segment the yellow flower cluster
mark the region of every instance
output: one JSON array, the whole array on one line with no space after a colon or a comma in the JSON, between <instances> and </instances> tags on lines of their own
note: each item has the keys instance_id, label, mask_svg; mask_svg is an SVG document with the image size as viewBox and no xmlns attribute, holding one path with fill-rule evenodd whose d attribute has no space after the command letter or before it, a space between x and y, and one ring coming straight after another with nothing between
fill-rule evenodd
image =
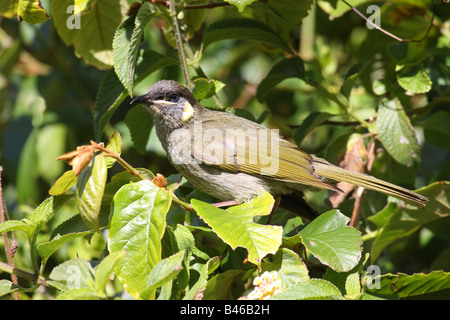
<instances>
[{"instance_id":1,"label":"yellow flower cluster","mask_svg":"<svg viewBox=\"0 0 450 320\"><path fill-rule=\"evenodd\" d=\"M278 278L278 273L275 271L270 272L266 271L260 276L255 277L253 283L255 287L253 291L248 294L248 298L252 300L264 300L269 298L281 290L281 282Z\"/></svg>"}]
</instances>

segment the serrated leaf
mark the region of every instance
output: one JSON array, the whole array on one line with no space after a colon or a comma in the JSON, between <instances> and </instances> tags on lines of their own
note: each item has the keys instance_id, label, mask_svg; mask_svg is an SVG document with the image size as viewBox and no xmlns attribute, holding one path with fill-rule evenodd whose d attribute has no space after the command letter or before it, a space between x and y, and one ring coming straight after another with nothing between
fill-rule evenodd
<instances>
[{"instance_id":1,"label":"serrated leaf","mask_svg":"<svg viewBox=\"0 0 450 320\"><path fill-rule=\"evenodd\" d=\"M342 272L351 270L360 260L362 249L361 250L362 238L360 232L356 229L347 225L350 219L342 214L339 210L330 210L316 218L303 229L299 233L306 250L312 254L324 264L336 271Z\"/></svg>"},{"instance_id":2,"label":"serrated leaf","mask_svg":"<svg viewBox=\"0 0 450 320\"><path fill-rule=\"evenodd\" d=\"M93 288L94 280L94 271L88 261L79 258L75 258L64 262L55 267L51 272L49 276L50 279L57 282L60 289L64 291L73 289L88 288Z\"/></svg>"},{"instance_id":3,"label":"serrated leaf","mask_svg":"<svg viewBox=\"0 0 450 320\"><path fill-rule=\"evenodd\" d=\"M142 290L146 287L151 271L161 259L161 241L165 228L165 218L171 203L171 193L157 187L150 180L145 180L128 184L120 189L113 198L111 210L112 216L110 224L108 239L109 252L126 251L127 255L116 265L115 272L121 282L131 296L138 298Z\"/></svg>"},{"instance_id":4,"label":"serrated leaf","mask_svg":"<svg viewBox=\"0 0 450 320\"><path fill-rule=\"evenodd\" d=\"M291 58L283 59L277 62L258 86L256 95L259 101L261 102L265 101L268 94L274 87L284 80L290 78L294 78L305 79L305 72L303 60L296 56Z\"/></svg>"},{"instance_id":5,"label":"serrated leaf","mask_svg":"<svg viewBox=\"0 0 450 320\"><path fill-rule=\"evenodd\" d=\"M58 300L98 300L99 298L95 289L90 287L86 287L84 288L77 288L60 293L56 298Z\"/></svg>"},{"instance_id":6,"label":"serrated leaf","mask_svg":"<svg viewBox=\"0 0 450 320\"><path fill-rule=\"evenodd\" d=\"M235 206L231 207L226 210L220 209L210 204L194 199L191 202L196 211L221 239L233 248L240 247L247 248L249 255L248 260L260 267L261 261L267 254L276 252L281 244L282 228L278 226L264 225L253 223L253 217L257 215L268 215L272 208L274 202L273 198L270 194L266 193L248 202Z\"/></svg>"},{"instance_id":7,"label":"serrated leaf","mask_svg":"<svg viewBox=\"0 0 450 320\"><path fill-rule=\"evenodd\" d=\"M372 244L370 257L372 261L375 261L385 247L396 240L406 237L427 223L440 218L446 217L450 215L450 201L449 197L450 191L450 182L445 181L443 182L436 182L415 191L429 198L429 201L425 207L419 208L410 206L406 207L398 206L391 202L387 207L375 215L368 219L375 223L380 231Z\"/></svg>"},{"instance_id":8,"label":"serrated leaf","mask_svg":"<svg viewBox=\"0 0 450 320\"><path fill-rule=\"evenodd\" d=\"M278 48L288 53L293 53L289 47L279 35L269 27L263 23L259 21L251 19L224 19L210 24L205 30L203 36L203 44L205 48L213 42L229 39L246 40L259 42Z\"/></svg>"},{"instance_id":9,"label":"serrated leaf","mask_svg":"<svg viewBox=\"0 0 450 320\"><path fill-rule=\"evenodd\" d=\"M64 172L64 174L59 178L57 180L54 185L53 185L49 191L49 194L52 196L62 195L63 194L67 191L76 183L77 179L73 170L69 170L69 171Z\"/></svg>"},{"instance_id":10,"label":"serrated leaf","mask_svg":"<svg viewBox=\"0 0 450 320\"><path fill-rule=\"evenodd\" d=\"M399 163L408 167L415 165L420 165L421 159L420 147L414 130L409 120L409 119L399 101L397 99L393 100L384 100L380 105L377 120L377 128L380 138L380 140L388 153Z\"/></svg>"},{"instance_id":11,"label":"serrated leaf","mask_svg":"<svg viewBox=\"0 0 450 320\"><path fill-rule=\"evenodd\" d=\"M49 241L41 243L37 245L37 249L38 253L42 259L42 265L45 266L47 262L51 255L55 252L62 246L68 242L72 240L77 238L86 236L94 232L90 230L82 232L75 233L71 233L56 237Z\"/></svg>"},{"instance_id":12,"label":"serrated leaf","mask_svg":"<svg viewBox=\"0 0 450 320\"><path fill-rule=\"evenodd\" d=\"M356 299L361 293L360 277L358 272L354 272L356 273L349 274L346 279L345 285L346 293L346 297L352 299Z\"/></svg>"},{"instance_id":13,"label":"serrated leaf","mask_svg":"<svg viewBox=\"0 0 450 320\"><path fill-rule=\"evenodd\" d=\"M185 251L183 250L171 256L160 261L151 271L147 281L147 286L141 293L139 297L146 300L150 299L154 299L155 294L155 290L174 278L182 269L182 262L184 258Z\"/></svg>"},{"instance_id":14,"label":"serrated leaf","mask_svg":"<svg viewBox=\"0 0 450 320\"><path fill-rule=\"evenodd\" d=\"M118 28L114 35L113 46L113 58L115 71L118 77L126 89L129 95L133 97L133 87L134 83L136 62L138 57L139 47L143 34L145 28L149 20L156 16L166 14L163 8L150 2L144 2L139 10L137 14L127 18Z\"/></svg>"},{"instance_id":15,"label":"serrated leaf","mask_svg":"<svg viewBox=\"0 0 450 320\"><path fill-rule=\"evenodd\" d=\"M44 223L48 221L52 218L54 214L65 202L74 197L74 195L59 195L61 196L50 197L43 201L33 212L30 218L31 222L37 224L42 222Z\"/></svg>"},{"instance_id":16,"label":"serrated leaf","mask_svg":"<svg viewBox=\"0 0 450 320\"><path fill-rule=\"evenodd\" d=\"M214 275L207 283L203 295L202 300L231 300L232 296L231 292L233 288L233 283L237 277L241 276L245 272L242 270L228 270L224 272L216 275Z\"/></svg>"},{"instance_id":17,"label":"serrated leaf","mask_svg":"<svg viewBox=\"0 0 450 320\"><path fill-rule=\"evenodd\" d=\"M292 1L290 0L267 0L263 2L259 1L253 4L251 11L254 17L258 20L264 21L266 23L279 33L284 39L289 40L292 32L296 28L301 24L303 19L308 15L313 4L313 0Z\"/></svg>"},{"instance_id":18,"label":"serrated leaf","mask_svg":"<svg viewBox=\"0 0 450 320\"><path fill-rule=\"evenodd\" d=\"M106 144L106 149L107 149L112 152L119 156L121 155L122 143L121 137L118 131L115 131L111 137L110 138L107 145ZM111 168L116 161L114 158L110 157L105 157L107 166L107 168Z\"/></svg>"},{"instance_id":19,"label":"serrated leaf","mask_svg":"<svg viewBox=\"0 0 450 320\"><path fill-rule=\"evenodd\" d=\"M193 252L197 252L199 251L195 246L195 240L193 235L189 229L185 225L178 224L168 227L167 230L171 247L174 252L181 251L186 251L182 263L183 268L177 278L178 283L186 292L189 288L190 270L189 268L191 258Z\"/></svg>"},{"instance_id":20,"label":"serrated leaf","mask_svg":"<svg viewBox=\"0 0 450 320\"><path fill-rule=\"evenodd\" d=\"M372 280L373 287L365 289L369 292L384 295L395 295L401 298L410 297L431 293L450 288L450 273L439 270L440 271L433 271L428 274L421 273L410 275L403 273L392 274L390 273L382 275Z\"/></svg>"},{"instance_id":21,"label":"serrated leaf","mask_svg":"<svg viewBox=\"0 0 450 320\"><path fill-rule=\"evenodd\" d=\"M96 155L89 166L85 168L79 176L77 182L77 188L78 206L81 216L88 227L95 231L99 231L99 215L106 183L107 173L107 167L105 158L101 155Z\"/></svg>"},{"instance_id":22,"label":"serrated leaf","mask_svg":"<svg viewBox=\"0 0 450 320\"><path fill-rule=\"evenodd\" d=\"M123 259L127 252L121 251L111 253L105 257L95 269L95 287L98 293L100 294L105 292L105 288L108 281L117 263L122 259Z\"/></svg>"},{"instance_id":23,"label":"serrated leaf","mask_svg":"<svg viewBox=\"0 0 450 320\"><path fill-rule=\"evenodd\" d=\"M12 293L19 290L21 288L12 282L8 280L4 279L1 280L0 281L0 297L4 296L4 295Z\"/></svg>"},{"instance_id":24,"label":"serrated leaf","mask_svg":"<svg viewBox=\"0 0 450 320\"><path fill-rule=\"evenodd\" d=\"M400 86L405 89L407 93L418 94L425 93L430 91L432 87L432 81L424 71L423 69L418 67L410 68L404 67L397 75L397 80Z\"/></svg>"},{"instance_id":25,"label":"serrated leaf","mask_svg":"<svg viewBox=\"0 0 450 320\"><path fill-rule=\"evenodd\" d=\"M303 140L307 135L310 132L314 129L319 125L333 116L332 114L319 112L312 112L306 117L298 128L296 128L293 134L293 138L295 142L298 146L300 146Z\"/></svg>"},{"instance_id":26,"label":"serrated leaf","mask_svg":"<svg viewBox=\"0 0 450 320\"><path fill-rule=\"evenodd\" d=\"M209 98L213 96L225 86L225 84L217 80L210 80L202 78L198 78L193 81L193 85L194 87L192 91L194 95L195 98L199 101Z\"/></svg>"},{"instance_id":27,"label":"serrated leaf","mask_svg":"<svg viewBox=\"0 0 450 320\"><path fill-rule=\"evenodd\" d=\"M124 121L130 131L134 146L139 153L144 154L146 151L146 147L151 131L153 127L153 118L149 112L141 105L136 105L129 110L126 115Z\"/></svg>"},{"instance_id":28,"label":"serrated leaf","mask_svg":"<svg viewBox=\"0 0 450 320\"><path fill-rule=\"evenodd\" d=\"M190 289L186 294L183 300L193 300L199 297L197 295L203 291L207 284L208 275L210 274L219 267L221 258L217 257L212 257L214 258L209 259L205 264L204 263L199 271L198 269L199 277L197 281Z\"/></svg>"},{"instance_id":29,"label":"serrated leaf","mask_svg":"<svg viewBox=\"0 0 450 320\"><path fill-rule=\"evenodd\" d=\"M73 8L78 11L73 5L73 0L60 0L51 2L51 11L55 27L59 35L66 45L73 47L76 55L87 63L101 69L109 69L113 64L112 44L114 35L117 28L122 21L122 19L128 9L128 5L126 0L96 0L89 11L85 13L81 16L79 12L66 13L69 8Z\"/></svg>"},{"instance_id":30,"label":"serrated leaf","mask_svg":"<svg viewBox=\"0 0 450 320\"><path fill-rule=\"evenodd\" d=\"M302 281L306 281L310 279L308 274L308 270L305 264L295 252L291 250L286 248L282 248L274 255L271 262L264 261L262 267L262 271L278 271L278 279L280 279L282 283L282 291L298 282Z\"/></svg>"},{"instance_id":31,"label":"serrated leaf","mask_svg":"<svg viewBox=\"0 0 450 320\"><path fill-rule=\"evenodd\" d=\"M27 233L30 237L33 229L33 225L30 221L26 219L21 219L23 220L9 220L4 222L0 224L0 233L5 233L13 231L17 231L18 230Z\"/></svg>"},{"instance_id":32,"label":"serrated leaf","mask_svg":"<svg viewBox=\"0 0 450 320\"><path fill-rule=\"evenodd\" d=\"M332 283L322 279L311 279L307 281L301 281L291 286L285 290L271 297L271 300L309 300L332 299L341 299L343 298L338 288L332 284Z\"/></svg>"},{"instance_id":33,"label":"serrated leaf","mask_svg":"<svg viewBox=\"0 0 450 320\"><path fill-rule=\"evenodd\" d=\"M38 0L19 0L17 10L17 15L22 19L27 22L32 24L41 23L47 20L48 16L46 10L42 6L41 2Z\"/></svg>"}]
</instances>

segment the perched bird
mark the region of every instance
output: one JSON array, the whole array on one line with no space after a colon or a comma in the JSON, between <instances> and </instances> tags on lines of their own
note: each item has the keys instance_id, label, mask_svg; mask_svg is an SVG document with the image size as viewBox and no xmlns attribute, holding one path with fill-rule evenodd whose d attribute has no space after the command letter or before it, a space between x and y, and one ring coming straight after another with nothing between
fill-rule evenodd
<instances>
[{"instance_id":1,"label":"perched bird","mask_svg":"<svg viewBox=\"0 0 450 320\"><path fill-rule=\"evenodd\" d=\"M175 81L161 80L154 84L147 93L132 100L131 104L143 104L153 116L156 133L172 165L196 188L226 203L243 203L266 191L273 195L279 206L310 220L318 215L304 200L302 191L307 187L317 187L341 192L332 182L342 181L387 194L419 207L424 206L429 199L402 187L381 180L368 175L347 170L331 164L325 160L304 152L294 144L284 139L275 132L249 120L228 113L206 109L198 102L187 88Z\"/></svg>"}]
</instances>

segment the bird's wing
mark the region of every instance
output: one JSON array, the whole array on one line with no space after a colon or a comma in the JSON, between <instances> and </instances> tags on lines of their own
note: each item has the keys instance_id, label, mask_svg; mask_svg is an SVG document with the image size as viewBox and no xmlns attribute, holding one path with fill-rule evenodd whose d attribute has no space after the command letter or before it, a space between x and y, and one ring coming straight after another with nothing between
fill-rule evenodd
<instances>
[{"instance_id":1,"label":"bird's wing","mask_svg":"<svg viewBox=\"0 0 450 320\"><path fill-rule=\"evenodd\" d=\"M301 184L334 190L340 190L315 174L311 155L301 150L294 144L281 138L277 133L251 121L226 113L220 113L220 130L217 125L218 111L204 112L201 122L197 123L197 127L192 127L193 144L192 153L193 157L204 164L216 167L231 172L240 172L269 179Z\"/></svg>"}]
</instances>

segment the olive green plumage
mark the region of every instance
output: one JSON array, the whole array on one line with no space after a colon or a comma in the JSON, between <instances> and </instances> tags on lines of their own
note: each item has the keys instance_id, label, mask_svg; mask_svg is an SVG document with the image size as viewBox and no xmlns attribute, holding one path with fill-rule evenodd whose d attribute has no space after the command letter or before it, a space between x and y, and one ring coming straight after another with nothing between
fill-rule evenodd
<instances>
[{"instance_id":1,"label":"olive green plumage","mask_svg":"<svg viewBox=\"0 0 450 320\"><path fill-rule=\"evenodd\" d=\"M169 160L178 171L199 190L209 194L222 201L235 201L240 203L251 199L263 191L267 191L280 201L280 206L309 219L313 218L317 213L306 204L301 193L305 186L323 188L340 192L331 182L344 181L393 196L416 206L424 206L429 199L409 190L367 175L346 170L331 164L325 160L309 154L301 150L294 144L284 139L272 131L252 121L225 112L213 111L203 108L187 88L174 81L162 80L153 85L145 95L135 98L131 104L143 103L153 116L157 135L167 153Z\"/></svg>"}]
</instances>

